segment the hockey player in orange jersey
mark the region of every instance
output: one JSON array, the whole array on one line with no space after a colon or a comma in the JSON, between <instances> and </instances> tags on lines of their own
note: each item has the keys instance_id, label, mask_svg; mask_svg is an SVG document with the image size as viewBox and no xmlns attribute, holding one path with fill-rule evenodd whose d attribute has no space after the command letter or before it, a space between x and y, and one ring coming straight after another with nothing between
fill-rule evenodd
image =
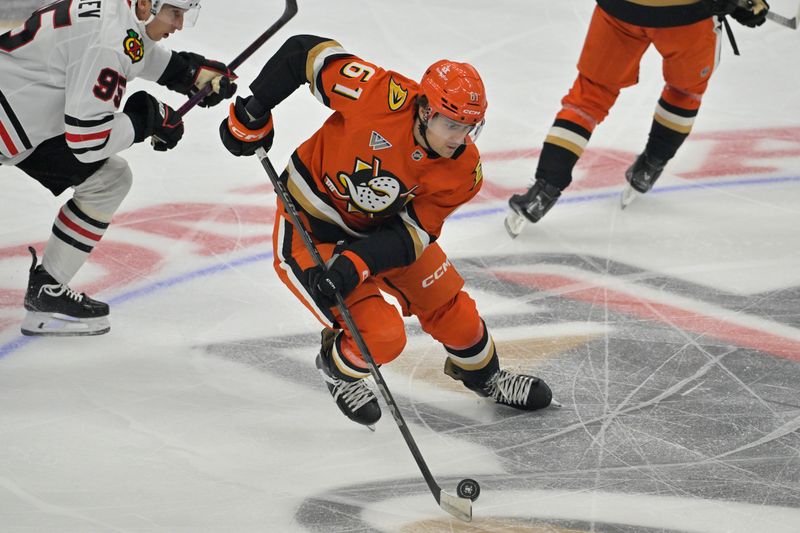
<instances>
[{"instance_id":1,"label":"hockey player in orange jersey","mask_svg":"<svg viewBox=\"0 0 800 533\"><path fill-rule=\"evenodd\" d=\"M637 193L648 192L691 131L710 78L716 68L719 54L721 20L728 14L745 26L753 27L763 24L770 6L763 0L752 0L750 7L740 7L737 0L597 0L578 64L578 75L570 91L562 100L562 106L544 142L533 182L526 192L513 195L509 200L510 210L505 227L513 238L520 233L526 221L537 222L546 214L572 180L572 170L585 149L596 126L604 120L622 89L638 83L639 61L652 43L663 59L663 75L666 82L655 110L647 145L624 175L629 184L622 198L623 209Z\"/></svg>"},{"instance_id":2,"label":"hockey player in orange jersey","mask_svg":"<svg viewBox=\"0 0 800 533\"><path fill-rule=\"evenodd\" d=\"M234 155L252 155L258 147L271 148L273 127L270 110L305 83L317 99L335 111L317 131L296 150L282 176L304 223L328 268L327 274L316 267L279 201L273 236L276 272L293 294L326 326L316 363L341 411L355 422L371 426L380 418L380 409L373 390L364 383L369 371L335 306L335 293L340 292L377 364L387 364L401 354L406 341L403 320L396 307L383 299L381 290L396 297L405 316L416 315L424 331L443 344L446 351L445 372L479 394L516 408L532 410L549 406L552 392L542 379L501 369L491 334L478 313L474 300L463 290L464 282L437 242L445 219L479 192L483 178L479 153L473 142L483 126L487 102L481 78L471 65L441 59L426 71L420 83L355 56L330 39L304 35L289 38L250 86L253 96L238 98L219 130L224 144Z\"/></svg>"}]
</instances>

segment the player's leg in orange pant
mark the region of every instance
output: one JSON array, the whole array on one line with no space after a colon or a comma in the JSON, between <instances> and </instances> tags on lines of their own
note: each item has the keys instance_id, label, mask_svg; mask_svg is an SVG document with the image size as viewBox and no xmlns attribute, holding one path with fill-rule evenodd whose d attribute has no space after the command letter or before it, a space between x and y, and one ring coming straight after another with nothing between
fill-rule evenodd
<instances>
[{"instance_id":1,"label":"player's leg in orange pant","mask_svg":"<svg viewBox=\"0 0 800 533\"><path fill-rule=\"evenodd\" d=\"M274 267L280 279L326 328L345 330L337 336L332 352L332 358L340 379L354 379L366 377L369 371L353 339L337 309L320 309L313 300L302 276L303 271L315 265L301 238L285 214L283 207L279 203L273 233ZM374 279L367 279L346 298L345 302L361 335L375 362L381 364L391 361L401 353L405 345L406 340L402 318L396 308L383 298ZM334 254L334 245L330 243L315 243L324 262Z\"/></svg>"},{"instance_id":2,"label":"player's leg in orange pant","mask_svg":"<svg viewBox=\"0 0 800 533\"><path fill-rule=\"evenodd\" d=\"M480 395L490 397L498 403L521 409L532 410L548 407L553 395L545 382L533 376L501 370L493 339L477 310L475 302L463 289L463 280L439 246L435 243L428 247L420 258L409 267L391 270L378 277L383 290L395 295L401 303L404 314L417 316L424 331L443 344L447 354L444 372Z\"/></svg>"},{"instance_id":3,"label":"player's leg in orange pant","mask_svg":"<svg viewBox=\"0 0 800 533\"><path fill-rule=\"evenodd\" d=\"M693 24L669 28L649 29L653 43L663 58L662 68L665 84L656 108L645 153L664 163L673 157L691 131L709 81L718 63L720 43L718 22L710 18Z\"/></svg>"},{"instance_id":4,"label":"player's leg in orange pant","mask_svg":"<svg viewBox=\"0 0 800 533\"><path fill-rule=\"evenodd\" d=\"M450 361L483 383L500 367L491 337L477 310L474 300L463 289L464 281L437 243L428 246L420 258L408 267L388 271L379 277L382 290L394 295L401 304L404 314L417 316L423 330L444 345Z\"/></svg>"},{"instance_id":5,"label":"player's leg in orange pant","mask_svg":"<svg viewBox=\"0 0 800 533\"><path fill-rule=\"evenodd\" d=\"M604 120L617 98L622 88L634 85L638 80L640 59L650 44L650 39L644 28L624 23L608 15L597 6L592 17L578 64L579 73L570 91L562 100L562 108L558 113L543 146L536 173L536 180L541 179L563 190L571 183L573 168L585 149L596 126Z\"/></svg>"}]
</instances>

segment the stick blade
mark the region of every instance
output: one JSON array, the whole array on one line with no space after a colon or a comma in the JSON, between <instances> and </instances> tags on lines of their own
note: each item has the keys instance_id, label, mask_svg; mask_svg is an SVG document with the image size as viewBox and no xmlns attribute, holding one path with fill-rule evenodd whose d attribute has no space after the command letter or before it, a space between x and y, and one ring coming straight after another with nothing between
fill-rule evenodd
<instances>
[{"instance_id":1,"label":"stick blade","mask_svg":"<svg viewBox=\"0 0 800 533\"><path fill-rule=\"evenodd\" d=\"M766 18L776 23L788 28L793 29L797 29L797 17L791 18L785 17L771 11L769 11L766 16Z\"/></svg>"},{"instance_id":2,"label":"stick blade","mask_svg":"<svg viewBox=\"0 0 800 533\"><path fill-rule=\"evenodd\" d=\"M439 504L441 508L453 516L465 522L471 522L472 518L472 501L467 498L463 498L451 495L444 491L440 492Z\"/></svg>"}]
</instances>

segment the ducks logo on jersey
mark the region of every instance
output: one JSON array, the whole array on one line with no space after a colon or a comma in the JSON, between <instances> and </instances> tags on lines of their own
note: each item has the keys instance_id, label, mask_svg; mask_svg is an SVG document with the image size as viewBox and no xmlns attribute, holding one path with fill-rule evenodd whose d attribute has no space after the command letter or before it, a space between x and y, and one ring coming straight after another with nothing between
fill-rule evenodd
<instances>
[{"instance_id":1,"label":"ducks logo on jersey","mask_svg":"<svg viewBox=\"0 0 800 533\"><path fill-rule=\"evenodd\" d=\"M375 157L371 165L357 158L352 173L339 172L336 182L326 175L325 182L336 198L347 202L347 211L351 213L360 213L368 217L387 217L395 215L410 201L415 197L414 193L418 186L408 190L401 180L388 171L381 169L381 160Z\"/></svg>"}]
</instances>

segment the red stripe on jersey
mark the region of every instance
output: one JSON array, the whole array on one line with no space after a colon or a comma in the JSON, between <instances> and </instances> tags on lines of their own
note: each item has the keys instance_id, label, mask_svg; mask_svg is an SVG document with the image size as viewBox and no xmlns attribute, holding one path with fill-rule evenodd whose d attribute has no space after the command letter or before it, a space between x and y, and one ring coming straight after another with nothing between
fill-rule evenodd
<instances>
[{"instance_id":1,"label":"red stripe on jersey","mask_svg":"<svg viewBox=\"0 0 800 533\"><path fill-rule=\"evenodd\" d=\"M18 150L12 140L4 126L0 121L0 137L8 149L11 155L13 156L18 154Z\"/></svg>"},{"instance_id":2,"label":"red stripe on jersey","mask_svg":"<svg viewBox=\"0 0 800 533\"><path fill-rule=\"evenodd\" d=\"M67 141L73 143L89 141L107 138L110 135L111 129L89 134L76 134L66 133L65 136Z\"/></svg>"},{"instance_id":3,"label":"red stripe on jersey","mask_svg":"<svg viewBox=\"0 0 800 533\"><path fill-rule=\"evenodd\" d=\"M59 212L58 219L66 226L77 233L85 237L94 241L100 241L102 234L93 233L85 229L74 222L67 217L62 210Z\"/></svg>"}]
</instances>

